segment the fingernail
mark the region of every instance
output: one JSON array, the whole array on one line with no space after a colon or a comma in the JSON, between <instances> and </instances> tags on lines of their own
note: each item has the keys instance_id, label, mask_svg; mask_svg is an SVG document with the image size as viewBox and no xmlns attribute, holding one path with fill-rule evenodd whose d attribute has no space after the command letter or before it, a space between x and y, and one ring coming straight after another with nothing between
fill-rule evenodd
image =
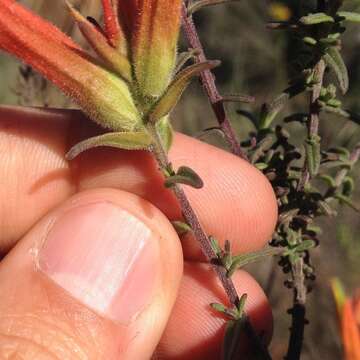
<instances>
[{"instance_id":1,"label":"fingernail","mask_svg":"<svg viewBox=\"0 0 360 360\"><path fill-rule=\"evenodd\" d=\"M97 203L82 206L69 210L53 226L39 252L38 259L38 264L41 271L57 284L86 306L105 317L119 323L126 324L130 323L137 314L150 303L154 290L159 270L159 252L157 239L149 227L136 217L128 212L110 203Z\"/></svg>"}]
</instances>

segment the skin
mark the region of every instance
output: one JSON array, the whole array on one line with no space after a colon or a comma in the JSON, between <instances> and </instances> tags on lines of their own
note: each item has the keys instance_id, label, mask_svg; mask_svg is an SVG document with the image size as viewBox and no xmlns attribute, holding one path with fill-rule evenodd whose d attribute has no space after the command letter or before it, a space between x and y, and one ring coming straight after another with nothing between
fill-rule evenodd
<instances>
[{"instance_id":1,"label":"skin","mask_svg":"<svg viewBox=\"0 0 360 360\"><path fill-rule=\"evenodd\" d=\"M172 193L162 186L162 179L150 154L143 152L129 152L103 148L90 150L69 164L63 157L70 146L81 140L98 133L99 129L92 125L77 111L25 111L18 108L1 108L0 113L0 223L0 248L3 259L0 265L0 358L30 358L36 354L37 359L69 358L76 359L145 359L153 357L157 359L219 359L225 320L208 308L211 302L226 302L226 297L216 277L205 262L195 241L189 236L179 239L173 230L169 221L180 217L180 210ZM34 269L33 259L29 251L34 243L43 237L49 224L71 208L95 200L110 201L121 206L129 206L134 214L139 214L160 237L159 244L163 260L163 272L158 291L161 296L161 307L150 304L129 326L115 324L81 304ZM262 174L246 162L223 151L178 133L169 155L175 167L187 164L200 174L206 186L200 191L186 187L186 192L207 233L215 235L223 245L225 239L231 239L234 254L261 249L271 237L277 218L276 201L270 185ZM246 309L255 328L270 338L272 326L271 310L265 295L255 280L244 271L239 271L233 277L238 293L248 293Z\"/></svg>"}]
</instances>

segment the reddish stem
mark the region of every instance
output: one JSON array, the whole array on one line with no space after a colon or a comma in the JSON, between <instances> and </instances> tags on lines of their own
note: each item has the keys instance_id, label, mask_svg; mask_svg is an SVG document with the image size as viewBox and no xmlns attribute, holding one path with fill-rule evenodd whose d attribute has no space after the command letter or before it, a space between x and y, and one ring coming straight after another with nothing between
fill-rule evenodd
<instances>
[{"instance_id":1,"label":"reddish stem","mask_svg":"<svg viewBox=\"0 0 360 360\"><path fill-rule=\"evenodd\" d=\"M215 82L215 78L211 70L206 70L201 73L201 82L211 104L214 113L217 119L219 125L231 150L232 153L242 158L247 159L247 154L243 151L229 120L227 116L222 97L219 93ZM199 62L207 61L206 56L191 15L189 15L185 3L183 3L182 12L182 23L186 38L192 48L197 50L196 60Z\"/></svg>"}]
</instances>

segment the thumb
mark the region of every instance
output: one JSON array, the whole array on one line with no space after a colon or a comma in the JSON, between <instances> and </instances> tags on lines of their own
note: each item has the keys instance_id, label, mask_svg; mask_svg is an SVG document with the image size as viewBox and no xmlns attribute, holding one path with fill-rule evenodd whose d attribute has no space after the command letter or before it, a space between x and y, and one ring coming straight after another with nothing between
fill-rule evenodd
<instances>
[{"instance_id":1,"label":"thumb","mask_svg":"<svg viewBox=\"0 0 360 360\"><path fill-rule=\"evenodd\" d=\"M159 210L144 200L132 194L115 190L102 189L82 193L69 200L60 208L48 215L27 234L0 264L0 358L47 359L149 359L160 339L174 303L182 272L182 255L179 240L170 223Z\"/></svg>"}]
</instances>

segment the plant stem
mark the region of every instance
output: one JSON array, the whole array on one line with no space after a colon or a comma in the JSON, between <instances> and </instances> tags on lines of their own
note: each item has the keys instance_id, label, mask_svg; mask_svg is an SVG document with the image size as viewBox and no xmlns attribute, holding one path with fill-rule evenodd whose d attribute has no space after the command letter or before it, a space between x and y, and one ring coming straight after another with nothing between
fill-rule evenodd
<instances>
[{"instance_id":1,"label":"plant stem","mask_svg":"<svg viewBox=\"0 0 360 360\"><path fill-rule=\"evenodd\" d=\"M198 242L203 253L206 257L211 266L216 273L227 295L230 302L233 306L238 307L240 300L233 282L231 278L227 276L227 270L217 261L217 256L211 245L210 240L202 226L184 191L181 186L175 184L172 189L178 201L184 218L187 223L192 229L194 236ZM147 128L153 139L152 150L153 153L161 170L167 170L171 165L166 152L156 128L153 124L149 123ZM244 316L246 332L256 349L256 350L260 352L263 359L271 360L271 357L253 328L247 315L245 314Z\"/></svg>"},{"instance_id":2,"label":"plant stem","mask_svg":"<svg viewBox=\"0 0 360 360\"><path fill-rule=\"evenodd\" d=\"M311 93L309 118L308 127L308 135L310 139L313 136L318 135L319 127L319 119L320 109L317 103L320 96L320 92L322 87L324 74L326 66L324 60L320 59L315 66L314 71L314 78L316 82ZM302 191L310 179L310 175L305 161L301 179L298 185L298 190Z\"/></svg>"},{"instance_id":3,"label":"plant stem","mask_svg":"<svg viewBox=\"0 0 360 360\"><path fill-rule=\"evenodd\" d=\"M211 70L206 70L201 73L201 82L211 104L214 113L217 119L219 125L231 150L232 153L242 158L247 159L247 155L243 150L236 136L229 119L227 116L222 97L219 93L215 82L215 78ZM185 3L182 4L182 23L186 38L191 47L198 51L196 58L197 63L207 61L205 53L191 15L188 16L188 11Z\"/></svg>"},{"instance_id":4,"label":"plant stem","mask_svg":"<svg viewBox=\"0 0 360 360\"><path fill-rule=\"evenodd\" d=\"M288 350L286 357L289 360L295 360L300 359L306 321L306 310L305 306L307 293L305 282L305 277L303 269L304 265L304 261L301 256L292 266L292 274L294 285L294 295L293 308L291 309L292 323L290 331L290 336ZM314 67L314 78L316 82L311 93L308 129L308 134L309 138L319 134L319 117L320 109L317 105L323 83L323 79L326 66L324 61L321 58ZM310 174L307 165L306 158L301 177L298 186L298 191L302 191L306 185L310 180Z\"/></svg>"},{"instance_id":5,"label":"plant stem","mask_svg":"<svg viewBox=\"0 0 360 360\"><path fill-rule=\"evenodd\" d=\"M319 119L320 109L317 104L320 94L323 83L323 79L326 66L324 60L320 59L315 66L314 71L314 78L316 82L311 93L309 118L308 127L308 134L309 138L318 135L319 129ZM295 298L295 302L299 304L304 305L306 301L306 288L304 283L303 264L303 259L299 258L295 263L292 269L293 276L294 280ZM301 179L298 185L298 191L302 191L306 185L310 180L310 174L305 161Z\"/></svg>"}]
</instances>

